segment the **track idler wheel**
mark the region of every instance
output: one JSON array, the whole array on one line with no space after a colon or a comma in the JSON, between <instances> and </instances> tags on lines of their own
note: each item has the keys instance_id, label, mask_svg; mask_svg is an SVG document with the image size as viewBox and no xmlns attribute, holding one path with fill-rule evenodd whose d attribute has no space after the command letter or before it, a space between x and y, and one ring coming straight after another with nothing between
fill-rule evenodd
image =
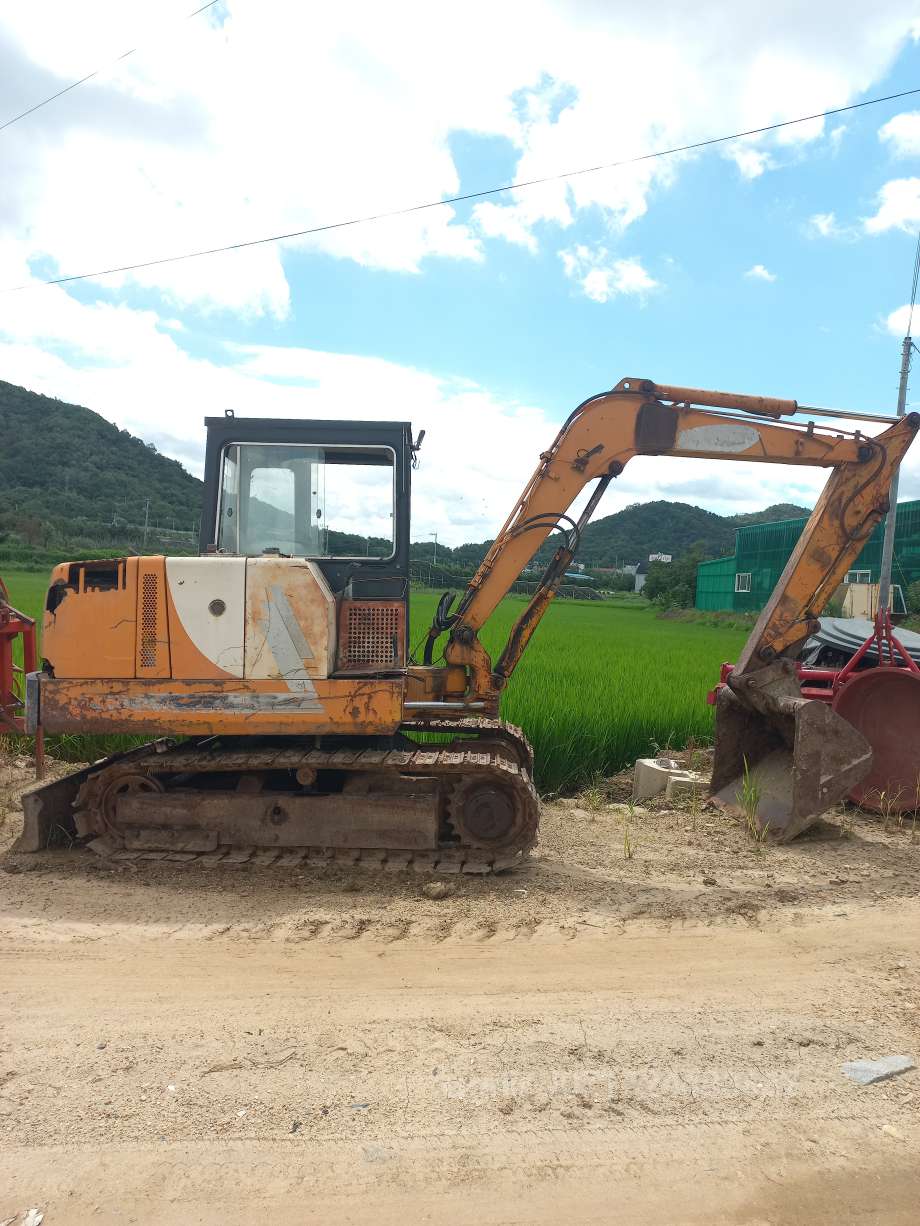
<instances>
[{"instance_id":1,"label":"track idler wheel","mask_svg":"<svg viewBox=\"0 0 920 1226\"><path fill-rule=\"evenodd\" d=\"M158 780L142 772L128 768L116 768L91 777L83 786L78 794L76 803L79 833L84 834L95 833L101 836L109 836L121 843L124 837L117 828L117 806L119 797L130 794L147 793L161 793L165 790Z\"/></svg>"},{"instance_id":2,"label":"track idler wheel","mask_svg":"<svg viewBox=\"0 0 920 1226\"><path fill-rule=\"evenodd\" d=\"M449 810L450 822L462 845L495 852L526 848L532 845L536 832L538 817L536 806L527 792L499 779L470 779L458 784L451 793Z\"/></svg>"}]
</instances>

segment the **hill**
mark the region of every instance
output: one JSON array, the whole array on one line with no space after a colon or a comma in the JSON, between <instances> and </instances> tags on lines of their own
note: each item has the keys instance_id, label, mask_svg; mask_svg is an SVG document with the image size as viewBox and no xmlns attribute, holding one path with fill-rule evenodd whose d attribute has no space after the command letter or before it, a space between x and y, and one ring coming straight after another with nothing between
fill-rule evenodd
<instances>
[{"instance_id":1,"label":"hill","mask_svg":"<svg viewBox=\"0 0 920 1226\"><path fill-rule=\"evenodd\" d=\"M584 530L577 558L589 567L615 567L647 560L650 553L670 554L676 559L692 551L706 557L718 557L734 551L736 529L747 524L797 518L811 514L808 508L786 503L772 505L762 511L725 517L690 504L660 500L631 506L623 510L589 523ZM452 548L438 544L436 558L440 567L468 574L482 562L492 540ZM412 543L411 554L413 562L430 566L434 560L433 541ZM535 556L535 565L546 565L560 539L553 534Z\"/></svg>"},{"instance_id":2,"label":"hill","mask_svg":"<svg viewBox=\"0 0 920 1226\"><path fill-rule=\"evenodd\" d=\"M709 558L733 552L735 531L741 525L801 517L810 513L808 509L792 504L776 504L758 512L725 517L699 507L681 502L657 501L629 506L622 511L589 523L583 534L578 559L586 564L605 567L647 559L650 553L665 553L677 557L695 548Z\"/></svg>"},{"instance_id":3,"label":"hill","mask_svg":"<svg viewBox=\"0 0 920 1226\"><path fill-rule=\"evenodd\" d=\"M195 530L200 512L202 484L177 462L87 408L55 400L0 380L0 555L8 561L29 560L38 553L77 557L86 550L132 551L142 546L145 518L148 523L148 548L168 546L173 552L198 551Z\"/></svg>"}]
</instances>

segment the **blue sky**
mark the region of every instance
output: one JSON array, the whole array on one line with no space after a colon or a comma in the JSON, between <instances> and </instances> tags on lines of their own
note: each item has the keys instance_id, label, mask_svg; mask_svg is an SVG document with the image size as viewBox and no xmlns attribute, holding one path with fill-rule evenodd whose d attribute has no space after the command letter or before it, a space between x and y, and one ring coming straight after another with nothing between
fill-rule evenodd
<instances>
[{"instance_id":1,"label":"blue sky","mask_svg":"<svg viewBox=\"0 0 920 1226\"><path fill-rule=\"evenodd\" d=\"M252 415L409 418L428 432L414 511L417 536L436 530L450 544L493 534L557 424L578 401L629 374L679 384L795 397L808 403L890 413L895 400L901 334L920 213L920 95L754 140L377 225L65 287L0 295L0 378L85 404L196 468L202 455L201 417L227 407ZM139 54L0 134L11 196L0 207L2 286L276 232L569 169L920 86L920 6L914 3L733 4L614 6L592 0L469 6L461 23L441 10L406 0L387 22L372 4L320 15L283 0L227 0L200 19L169 22L185 6L163 5L154 22L141 4L103 1L73 13L62 3L52 24L28 10L0 16L0 120L133 44ZM647 498L676 497L726 513L813 499L822 479L811 471L637 459L606 498L601 513ZM920 496L920 456L907 464L902 493Z\"/></svg>"}]
</instances>

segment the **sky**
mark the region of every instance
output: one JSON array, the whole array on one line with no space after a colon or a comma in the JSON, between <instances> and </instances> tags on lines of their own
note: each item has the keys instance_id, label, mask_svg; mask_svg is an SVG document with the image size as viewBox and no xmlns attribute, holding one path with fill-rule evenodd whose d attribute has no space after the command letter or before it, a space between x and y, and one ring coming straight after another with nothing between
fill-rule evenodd
<instances>
[{"instance_id":1,"label":"sky","mask_svg":"<svg viewBox=\"0 0 920 1226\"><path fill-rule=\"evenodd\" d=\"M380 222L49 288L40 281L316 226L647 153L920 86L920 0L730 0L660 0L656 5L590 0L317 5L287 0L226 0L191 18L192 1L51 0L0 9L0 123L98 67L95 78L0 132L0 378L95 410L201 474L206 414L406 420L427 432L414 485L413 536L454 545L493 536L560 424L577 403L629 376L679 385L791 397L808 404L893 413L920 210L920 94L762 136ZM819 470L644 457L632 461L606 494L598 516L638 502L669 497L730 515L788 501L811 505L824 479ZM920 443L902 471L901 497L920 497ZM361 531L361 507L346 528Z\"/></svg>"}]
</instances>

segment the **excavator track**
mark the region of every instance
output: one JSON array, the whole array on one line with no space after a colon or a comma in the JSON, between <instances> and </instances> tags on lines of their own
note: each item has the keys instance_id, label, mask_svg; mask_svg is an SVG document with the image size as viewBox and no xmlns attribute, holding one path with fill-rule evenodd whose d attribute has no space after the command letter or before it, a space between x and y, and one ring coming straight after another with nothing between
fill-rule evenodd
<instances>
[{"instance_id":1,"label":"excavator track","mask_svg":"<svg viewBox=\"0 0 920 1226\"><path fill-rule=\"evenodd\" d=\"M394 747L369 748L359 743L331 748L312 748L280 742L263 745L227 740L151 744L107 760L81 786L74 805L76 830L96 851L120 859L158 859L213 864L304 865L346 863L390 869L481 874L505 870L520 864L536 840L539 805L531 774L533 760L531 746L519 730L498 720L440 721L405 724L401 732L448 733L450 743L416 744L398 735Z\"/></svg>"},{"instance_id":2,"label":"excavator track","mask_svg":"<svg viewBox=\"0 0 920 1226\"><path fill-rule=\"evenodd\" d=\"M403 732L414 732L448 734L455 738L460 734L460 740L463 736L494 742L513 754L520 765L526 769L529 776L533 777L534 755L532 745L521 728L504 720L481 717L470 717L462 719L446 719L406 722L400 727Z\"/></svg>"}]
</instances>

